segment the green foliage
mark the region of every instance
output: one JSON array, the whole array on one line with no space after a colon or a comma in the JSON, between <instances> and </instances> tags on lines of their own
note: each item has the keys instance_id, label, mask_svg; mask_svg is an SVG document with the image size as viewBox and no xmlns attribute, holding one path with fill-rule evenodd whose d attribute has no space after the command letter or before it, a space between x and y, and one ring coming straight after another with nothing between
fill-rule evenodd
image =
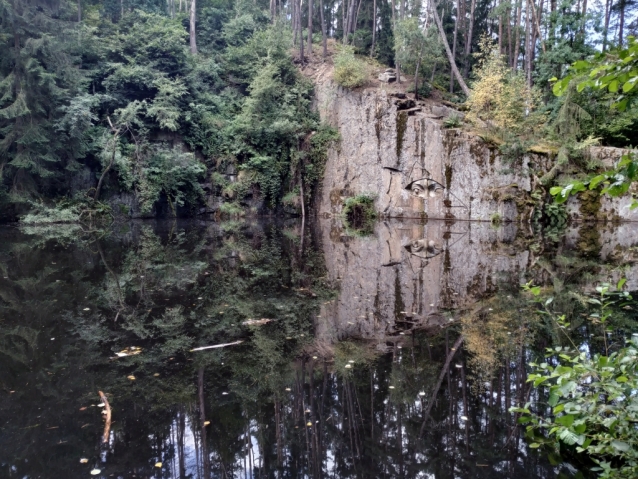
<instances>
[{"instance_id":1,"label":"green foliage","mask_svg":"<svg viewBox=\"0 0 638 479\"><path fill-rule=\"evenodd\" d=\"M634 427L638 419L638 398L635 393L638 388L638 338L632 338L626 346L608 356L597 354L590 357L587 353L560 347L548 349L547 360L541 364L531 363L534 370L527 378L537 388L549 389L547 405L552 409L550 414L535 414L527 407L510 409L521 414L519 423L528 424L527 435L532 441L531 448L545 445L586 454L599 466L592 469L598 471L601 478L633 478L638 474L638 430Z\"/></svg>"},{"instance_id":2,"label":"green foliage","mask_svg":"<svg viewBox=\"0 0 638 479\"><path fill-rule=\"evenodd\" d=\"M571 82L575 80L579 92L587 88L606 90L615 97L612 107L622 111L632 104L638 93L638 67L638 42L635 37L628 37L628 47L618 47L608 52L596 54L591 60L580 60L573 63L569 69L569 73L560 80L554 77L553 93L557 96L561 96L566 92ZM586 75L585 79L579 78Z\"/></svg>"},{"instance_id":3,"label":"green foliage","mask_svg":"<svg viewBox=\"0 0 638 479\"><path fill-rule=\"evenodd\" d=\"M497 48L491 40L484 38L481 42L481 49L477 57L477 65L474 71L476 79L472 85L472 91L466 103L469 109L466 119L481 128L490 131L502 138L513 136L530 138L540 133L545 122L545 116L539 109L541 102L540 92L534 87L529 87L523 75L510 69L505 63Z\"/></svg>"},{"instance_id":4,"label":"green foliage","mask_svg":"<svg viewBox=\"0 0 638 479\"><path fill-rule=\"evenodd\" d=\"M369 67L365 61L356 57L353 47L343 46L336 55L334 59L334 78L337 83L345 88L352 89L363 86L367 83L369 75Z\"/></svg>"},{"instance_id":5,"label":"green foliage","mask_svg":"<svg viewBox=\"0 0 638 479\"><path fill-rule=\"evenodd\" d=\"M461 126L463 124L462 119L458 114L453 114L443 120L443 124L445 128L457 128Z\"/></svg>"},{"instance_id":6,"label":"green foliage","mask_svg":"<svg viewBox=\"0 0 638 479\"><path fill-rule=\"evenodd\" d=\"M419 75L422 79L427 75L431 74L435 64L443 61L443 47L436 27L431 25L425 32L419 23L419 18L415 17L411 17L398 21L395 29L394 36L395 59L400 64L403 71L410 74L414 74L418 63L419 67Z\"/></svg>"},{"instance_id":7,"label":"green foliage","mask_svg":"<svg viewBox=\"0 0 638 479\"><path fill-rule=\"evenodd\" d=\"M583 180L573 180L568 182L563 186L555 186L550 189L550 193L554 198L555 202L560 204L566 202L570 196L586 190L599 190L601 194L608 194L613 197L618 197L627 193L632 183L638 179L638 161L634 153L627 153L622 156L615 168L589 177ZM638 207L638 200L632 198L631 209Z\"/></svg>"},{"instance_id":8,"label":"green foliage","mask_svg":"<svg viewBox=\"0 0 638 479\"><path fill-rule=\"evenodd\" d=\"M378 216L374 206L374 196L367 194L360 194L356 196L345 199L341 215L342 214L348 227L356 231L370 233L372 229L375 220Z\"/></svg>"}]
</instances>

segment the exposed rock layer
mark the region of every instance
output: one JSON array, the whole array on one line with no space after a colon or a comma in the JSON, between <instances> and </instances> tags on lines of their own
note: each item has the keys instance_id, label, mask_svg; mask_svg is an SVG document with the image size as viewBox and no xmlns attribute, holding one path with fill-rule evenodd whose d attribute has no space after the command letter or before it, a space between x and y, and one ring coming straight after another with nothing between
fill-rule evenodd
<instances>
[{"instance_id":1,"label":"exposed rock layer","mask_svg":"<svg viewBox=\"0 0 638 479\"><path fill-rule=\"evenodd\" d=\"M388 91L382 87L352 91L338 86L331 78L329 69L315 75L316 106L323 120L338 128L342 139L339 145L329 151L321 193L318 199L320 215L339 215L345 198L365 194L375 197L375 207L384 217L426 218L450 218L470 220L530 221L534 206L530 194L534 186L535 172L549 171L552 161L542 154L528 154L514 163L509 163L500 155L497 147L488 144L477 135L459 128L444 128L443 120L459 113L445 106L429 101L417 103L403 94ZM638 220L638 213L627 208L631 198L613 199L605 197L583 208L579 201L571 201L568 210L572 219L620 220ZM601 148L594 151L607 163L620 154L618 149Z\"/></svg>"}]
</instances>

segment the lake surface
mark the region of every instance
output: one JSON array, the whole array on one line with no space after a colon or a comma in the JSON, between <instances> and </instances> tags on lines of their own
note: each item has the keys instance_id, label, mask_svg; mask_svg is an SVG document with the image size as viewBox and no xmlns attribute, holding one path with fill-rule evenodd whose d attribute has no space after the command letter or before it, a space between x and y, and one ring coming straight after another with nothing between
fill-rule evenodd
<instances>
[{"instance_id":1,"label":"lake surface","mask_svg":"<svg viewBox=\"0 0 638 479\"><path fill-rule=\"evenodd\" d=\"M551 478L588 477L585 464L530 448L509 407L531 401L542 412L546 394L526 383L530 361L542 356L546 347L567 343L563 331L539 310L520 286L530 281L555 299L549 307L572 321L572 335L583 349L602 351L602 333L588 321L587 295L593 295L597 284L627 278L625 289L637 291L638 225L577 225L558 232L466 222L379 222L368 236L348 230L339 221L321 220L300 234L300 222L132 222L96 232L75 226L40 228L0 227L0 477L35 478L103 477L140 478ZM637 330L633 305L614 312L614 332L607 340L612 347ZM99 390L105 394L111 411L111 425L106 422ZM230 343L234 345L198 351L193 348Z\"/></svg>"}]
</instances>

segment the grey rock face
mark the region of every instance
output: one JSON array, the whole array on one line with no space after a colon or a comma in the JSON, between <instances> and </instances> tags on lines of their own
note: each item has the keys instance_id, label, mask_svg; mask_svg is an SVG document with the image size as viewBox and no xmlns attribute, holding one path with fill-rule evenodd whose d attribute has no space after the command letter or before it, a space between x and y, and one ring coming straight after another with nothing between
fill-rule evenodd
<instances>
[{"instance_id":1,"label":"grey rock face","mask_svg":"<svg viewBox=\"0 0 638 479\"><path fill-rule=\"evenodd\" d=\"M378 80L383 82L388 83L396 81L396 75L387 71L383 73L378 75Z\"/></svg>"},{"instance_id":2,"label":"grey rock face","mask_svg":"<svg viewBox=\"0 0 638 479\"><path fill-rule=\"evenodd\" d=\"M359 194L374 196L376 210L386 217L423 218L440 218L489 221L497 218L503 221L530 221L535 203L529 198L539 171L549 171L553 160L539 154L529 154L514 162L504 160L497 147L486 143L477 135L461 129L446 129L440 121L453 115L463 118L462 113L433 102L416 103L402 94L389 94L383 87L351 91L338 86L328 76L316 79L316 104L322 119L337 128L341 136L341 143L329 151L319 202L319 215L340 215L345 198ZM629 199L615 199L604 197L601 201L601 210L596 219L638 220L638 210L632 211L625 207ZM570 200L569 213L575 219L584 219L578 200ZM604 162L620 150L605 148L599 150ZM598 155L598 150L592 149L592 155Z\"/></svg>"}]
</instances>

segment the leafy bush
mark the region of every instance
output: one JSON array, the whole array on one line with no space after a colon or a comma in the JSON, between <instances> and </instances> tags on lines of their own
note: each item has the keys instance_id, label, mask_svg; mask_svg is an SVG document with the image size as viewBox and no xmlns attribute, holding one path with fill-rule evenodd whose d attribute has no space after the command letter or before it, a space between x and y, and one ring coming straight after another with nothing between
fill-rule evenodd
<instances>
[{"instance_id":1,"label":"leafy bush","mask_svg":"<svg viewBox=\"0 0 638 479\"><path fill-rule=\"evenodd\" d=\"M371 230L373 222L377 217L377 213L374 207L374 196L366 194L359 194L358 196L352 197L346 199L342 210L342 214L345 218L347 226L356 230Z\"/></svg>"},{"instance_id":2,"label":"leafy bush","mask_svg":"<svg viewBox=\"0 0 638 479\"><path fill-rule=\"evenodd\" d=\"M475 69L476 80L473 84L471 93L466 103L469 109L466 119L480 127L495 131L504 137L508 135L520 135L528 137L540 132L546 120L546 116L538 111L541 104L541 93L537 88L528 86L524 76L521 72L514 72L506 65L502 56L491 40L483 38L480 43L481 50L478 55L478 64Z\"/></svg>"},{"instance_id":3,"label":"leafy bush","mask_svg":"<svg viewBox=\"0 0 638 479\"><path fill-rule=\"evenodd\" d=\"M461 126L462 124L462 120L460 116L456 114L452 114L443 121L443 124L445 128L457 128Z\"/></svg>"},{"instance_id":4,"label":"leafy bush","mask_svg":"<svg viewBox=\"0 0 638 479\"><path fill-rule=\"evenodd\" d=\"M607 356L597 354L590 358L585 352L558 347L548 350L548 361L540 364L532 363L535 373L528 375L528 381L532 381L535 387L544 386L549 388L548 406L552 408L551 413L545 416L533 413L527 408L513 408L512 411L522 413L519 423L528 423L527 436L534 441L530 446L537 447L543 444L559 449L565 447L578 453L585 453L599 466L593 469L599 472L601 478L634 478L638 476L638 430L635 426L638 420L638 339L633 337L627 346ZM545 431L547 436L537 433Z\"/></svg>"},{"instance_id":5,"label":"leafy bush","mask_svg":"<svg viewBox=\"0 0 638 479\"><path fill-rule=\"evenodd\" d=\"M344 46L340 50L335 57L334 63L335 67L334 72L334 78L337 83L342 86L351 89L363 86L367 83L369 72L369 68L365 61L356 57L353 48Z\"/></svg>"}]
</instances>

